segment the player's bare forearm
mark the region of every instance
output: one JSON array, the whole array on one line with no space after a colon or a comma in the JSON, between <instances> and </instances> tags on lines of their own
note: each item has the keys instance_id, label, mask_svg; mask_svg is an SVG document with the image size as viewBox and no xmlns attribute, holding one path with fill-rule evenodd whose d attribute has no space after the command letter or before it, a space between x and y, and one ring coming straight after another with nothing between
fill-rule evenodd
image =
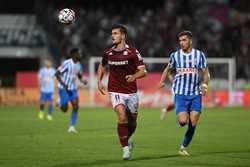
<instances>
[{"instance_id":1,"label":"player's bare forearm","mask_svg":"<svg viewBox=\"0 0 250 167\"><path fill-rule=\"evenodd\" d=\"M209 72L208 68L203 68L202 71L202 77L203 75L202 79L201 90L203 95L205 96L207 94L208 86L209 78L210 80Z\"/></svg>"},{"instance_id":2,"label":"player's bare forearm","mask_svg":"<svg viewBox=\"0 0 250 167\"><path fill-rule=\"evenodd\" d=\"M164 70L161 77L158 87L159 88L161 88L165 86L164 82L166 79L170 82L172 83L173 82L170 78L171 75L173 75L173 69L171 69L167 66Z\"/></svg>"},{"instance_id":3,"label":"player's bare forearm","mask_svg":"<svg viewBox=\"0 0 250 167\"><path fill-rule=\"evenodd\" d=\"M129 82L133 82L137 80L135 79L139 79L144 77L148 74L147 73L145 66L142 66L138 67L138 68L135 74L131 75L129 75L125 76L126 81Z\"/></svg>"},{"instance_id":4,"label":"player's bare forearm","mask_svg":"<svg viewBox=\"0 0 250 167\"><path fill-rule=\"evenodd\" d=\"M102 80L105 73L105 68L100 62L98 69L98 84L97 82L98 86L98 90L99 90L101 94L105 95L106 93L105 94L106 91L103 84L102 85Z\"/></svg>"},{"instance_id":5,"label":"player's bare forearm","mask_svg":"<svg viewBox=\"0 0 250 167\"><path fill-rule=\"evenodd\" d=\"M62 81L61 77L61 73L58 71L56 71L55 75L58 81L58 82L62 84L64 88L67 92L69 96L72 96L72 92L70 91L69 90L67 85Z\"/></svg>"},{"instance_id":6,"label":"player's bare forearm","mask_svg":"<svg viewBox=\"0 0 250 167\"><path fill-rule=\"evenodd\" d=\"M144 77L148 74L147 73L145 66L141 66L137 68L139 69L138 70L134 75L135 79L139 79Z\"/></svg>"},{"instance_id":7,"label":"player's bare forearm","mask_svg":"<svg viewBox=\"0 0 250 167\"><path fill-rule=\"evenodd\" d=\"M201 76L203 76L202 81L202 83L208 85L208 83L210 79L209 69L207 68L203 68L202 71L203 75Z\"/></svg>"},{"instance_id":8,"label":"player's bare forearm","mask_svg":"<svg viewBox=\"0 0 250 167\"><path fill-rule=\"evenodd\" d=\"M87 79L83 78L82 73L78 73L77 75L79 80L81 80L79 81L85 85L87 85Z\"/></svg>"},{"instance_id":9,"label":"player's bare forearm","mask_svg":"<svg viewBox=\"0 0 250 167\"><path fill-rule=\"evenodd\" d=\"M168 65L164 70L161 77L160 82L161 83L163 83L166 79L168 76L170 69L169 70Z\"/></svg>"},{"instance_id":10,"label":"player's bare forearm","mask_svg":"<svg viewBox=\"0 0 250 167\"><path fill-rule=\"evenodd\" d=\"M58 71L57 70L55 74L56 78L60 84L62 84L65 89L67 89L67 85L62 81L61 77L61 73Z\"/></svg>"},{"instance_id":11,"label":"player's bare forearm","mask_svg":"<svg viewBox=\"0 0 250 167\"><path fill-rule=\"evenodd\" d=\"M176 70L174 69L170 69L168 76L168 79L171 84L173 84L176 73Z\"/></svg>"},{"instance_id":12,"label":"player's bare forearm","mask_svg":"<svg viewBox=\"0 0 250 167\"><path fill-rule=\"evenodd\" d=\"M100 63L98 67L98 72L97 72L98 74L97 78L98 76L98 82L101 82L105 73L105 67Z\"/></svg>"}]
</instances>

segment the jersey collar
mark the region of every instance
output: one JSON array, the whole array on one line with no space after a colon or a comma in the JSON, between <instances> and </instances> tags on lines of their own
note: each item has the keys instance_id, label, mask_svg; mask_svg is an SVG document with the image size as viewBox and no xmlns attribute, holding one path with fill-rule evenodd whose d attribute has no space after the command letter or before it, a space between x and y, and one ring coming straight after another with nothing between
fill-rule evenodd
<instances>
[{"instance_id":1,"label":"jersey collar","mask_svg":"<svg viewBox=\"0 0 250 167\"><path fill-rule=\"evenodd\" d=\"M194 48L192 48L191 52L187 53L183 52L183 50L181 48L180 51L181 55L185 55L184 56L193 54L194 52Z\"/></svg>"},{"instance_id":2,"label":"jersey collar","mask_svg":"<svg viewBox=\"0 0 250 167\"><path fill-rule=\"evenodd\" d=\"M119 51L115 50L115 46L111 46L113 47L111 48L113 51L120 52L124 51L129 48L129 45L127 44L125 44L125 48L124 49Z\"/></svg>"}]
</instances>

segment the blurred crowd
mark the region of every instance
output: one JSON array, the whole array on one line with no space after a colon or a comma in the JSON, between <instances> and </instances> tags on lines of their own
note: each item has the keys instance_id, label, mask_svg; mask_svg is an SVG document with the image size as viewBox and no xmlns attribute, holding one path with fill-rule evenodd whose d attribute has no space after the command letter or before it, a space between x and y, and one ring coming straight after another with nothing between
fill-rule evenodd
<instances>
[{"instance_id":1,"label":"blurred crowd","mask_svg":"<svg viewBox=\"0 0 250 167\"><path fill-rule=\"evenodd\" d=\"M77 4L69 7L76 11L76 19L75 23L69 26L65 26L57 22L57 15L59 11L58 6L52 2L48 4L40 1L36 4L37 20L47 32L50 50L58 61L62 55L64 56L72 46L79 46L87 55L86 59L93 56L101 56L102 50L111 45L110 34L110 28L112 24L121 23L127 26L129 34L128 43L137 47L144 57L164 57L168 56L170 52L178 48L177 34L182 30L187 29L191 30L194 35L194 45L206 52L207 57L235 57L237 64L237 78L250 78L250 58L248 57L250 53L250 2L247 0L188 0L166 0L161 2L158 6L143 8L143 4L135 5L126 1L119 1L123 5L107 1L107 4L91 5L86 6Z\"/></svg>"}]
</instances>

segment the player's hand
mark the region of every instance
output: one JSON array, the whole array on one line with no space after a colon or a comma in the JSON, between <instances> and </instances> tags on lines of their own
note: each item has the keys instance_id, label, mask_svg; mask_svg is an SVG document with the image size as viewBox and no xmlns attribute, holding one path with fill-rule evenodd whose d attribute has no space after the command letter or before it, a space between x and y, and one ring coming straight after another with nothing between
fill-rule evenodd
<instances>
[{"instance_id":1,"label":"player's hand","mask_svg":"<svg viewBox=\"0 0 250 167\"><path fill-rule=\"evenodd\" d=\"M165 83L163 82L159 82L158 86L156 87L159 89L164 87L165 85Z\"/></svg>"},{"instance_id":2,"label":"player's hand","mask_svg":"<svg viewBox=\"0 0 250 167\"><path fill-rule=\"evenodd\" d=\"M98 81L98 89L101 94L104 95L106 94L105 88L103 84L101 83L103 82Z\"/></svg>"},{"instance_id":3,"label":"player's hand","mask_svg":"<svg viewBox=\"0 0 250 167\"><path fill-rule=\"evenodd\" d=\"M203 83L201 86L202 95L205 96L207 94L208 86L207 84Z\"/></svg>"},{"instance_id":4,"label":"player's hand","mask_svg":"<svg viewBox=\"0 0 250 167\"><path fill-rule=\"evenodd\" d=\"M137 79L133 76L135 75L129 75L125 76L126 81L129 82L133 82Z\"/></svg>"},{"instance_id":5,"label":"player's hand","mask_svg":"<svg viewBox=\"0 0 250 167\"><path fill-rule=\"evenodd\" d=\"M89 84L88 83L88 82L89 81L85 80L80 81L85 85Z\"/></svg>"}]
</instances>

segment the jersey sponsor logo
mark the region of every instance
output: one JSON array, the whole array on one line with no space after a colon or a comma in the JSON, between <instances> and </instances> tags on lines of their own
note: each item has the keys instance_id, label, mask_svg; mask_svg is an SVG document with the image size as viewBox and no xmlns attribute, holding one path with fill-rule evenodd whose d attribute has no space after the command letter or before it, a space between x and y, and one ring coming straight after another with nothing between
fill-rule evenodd
<instances>
[{"instance_id":1,"label":"jersey sponsor logo","mask_svg":"<svg viewBox=\"0 0 250 167\"><path fill-rule=\"evenodd\" d=\"M108 64L111 65L127 65L128 64L128 60L124 60L126 61L108 61Z\"/></svg>"},{"instance_id":2,"label":"jersey sponsor logo","mask_svg":"<svg viewBox=\"0 0 250 167\"><path fill-rule=\"evenodd\" d=\"M177 68L177 72L180 73L185 74L194 73L198 73L198 69L196 68Z\"/></svg>"}]
</instances>

